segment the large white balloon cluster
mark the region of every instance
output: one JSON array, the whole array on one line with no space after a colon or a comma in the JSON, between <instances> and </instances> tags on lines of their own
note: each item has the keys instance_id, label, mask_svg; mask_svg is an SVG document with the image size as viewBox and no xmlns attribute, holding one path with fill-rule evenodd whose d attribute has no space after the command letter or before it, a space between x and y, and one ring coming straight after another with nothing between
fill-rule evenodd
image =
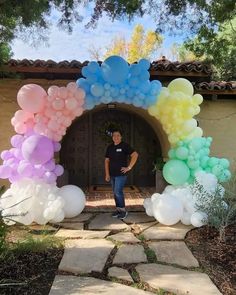
<instances>
[{"instance_id":1,"label":"large white balloon cluster","mask_svg":"<svg viewBox=\"0 0 236 295\"><path fill-rule=\"evenodd\" d=\"M206 193L211 194L215 192L216 188L220 186L221 190L221 194L223 197L224 191L223 187L218 184L216 176L212 174L201 171L196 174L196 180L193 185L175 186L170 185L166 187L162 194L156 193L151 196L151 197L144 200L144 205L147 215L154 216L156 220L165 225L171 225L175 224L180 221L186 225L192 225L196 227L200 227L205 223L207 219L207 215L203 212L197 211L196 205L202 193ZM199 191L198 185L202 185L204 192Z\"/></svg>"},{"instance_id":2,"label":"large white balloon cluster","mask_svg":"<svg viewBox=\"0 0 236 295\"><path fill-rule=\"evenodd\" d=\"M4 222L11 225L17 222L28 225L34 222L44 225L48 222L61 222L65 217L70 218L80 214L84 208L85 204L85 196L81 189L72 185L67 185L59 189L55 184L48 184L40 180L34 180L26 178L12 184L10 188L4 193L0 199L0 210L4 219Z\"/></svg>"},{"instance_id":3,"label":"large white balloon cluster","mask_svg":"<svg viewBox=\"0 0 236 295\"><path fill-rule=\"evenodd\" d=\"M5 217L5 222L12 224L18 222L28 225L34 222L41 224L45 224L50 220L61 222L64 218L64 213L63 208L65 203L62 197L59 196L58 191L58 187L52 184L48 184L44 182L39 180L35 181L30 179L24 179L19 181L12 184L10 188L3 194L0 200L0 209L1 207L3 217Z\"/></svg>"}]
</instances>

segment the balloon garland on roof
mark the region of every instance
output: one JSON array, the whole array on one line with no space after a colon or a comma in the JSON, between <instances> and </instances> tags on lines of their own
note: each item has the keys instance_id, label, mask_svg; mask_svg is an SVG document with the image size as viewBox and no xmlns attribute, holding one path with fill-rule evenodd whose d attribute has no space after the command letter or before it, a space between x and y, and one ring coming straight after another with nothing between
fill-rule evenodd
<instances>
[{"instance_id":1,"label":"balloon garland on roof","mask_svg":"<svg viewBox=\"0 0 236 295\"><path fill-rule=\"evenodd\" d=\"M180 78L173 80L167 87L163 87L158 80L150 81L149 66L150 62L142 58L138 63L129 65L124 59L118 56L110 56L102 64L92 61L82 68L82 73L84 77L70 83L66 87L50 86L47 92L40 86L35 84L24 85L17 94L17 100L21 109L17 111L11 121L17 134L11 138L12 148L1 153L3 163L0 167L0 178L7 179L13 184L0 200L0 209L5 217L5 221L9 222L6 216L17 214L17 218L11 217L11 222L16 221L29 224L34 221L42 225L50 221L61 221L65 217L72 217L80 213L85 205L85 196L79 188L69 185L59 189L56 185L56 178L63 174L63 167L55 162L53 153L59 151L61 147L59 142L66 133L66 129L70 126L75 118L81 116L85 110L90 110L99 104L114 102L130 104L145 109L161 123L168 137L171 147L168 160L163 171L165 179L172 185L187 185L193 183L199 172L211 174L220 182L228 181L231 176L229 169L229 160L209 156L212 138L202 138L202 129L197 126L197 121L193 118L201 111L199 106L203 100L202 96L194 93L192 84L186 79ZM161 222L168 224L182 220L186 210L174 199L173 195L169 198L159 199L153 208L149 200L145 204L147 212L156 211L170 210L169 217L163 219L157 213L153 215ZM178 212L178 218L170 221L173 208ZM196 211L191 207L191 215ZM76 199L79 194L80 202ZM14 203L19 205L11 207ZM188 206L190 198L186 203Z\"/></svg>"}]
</instances>

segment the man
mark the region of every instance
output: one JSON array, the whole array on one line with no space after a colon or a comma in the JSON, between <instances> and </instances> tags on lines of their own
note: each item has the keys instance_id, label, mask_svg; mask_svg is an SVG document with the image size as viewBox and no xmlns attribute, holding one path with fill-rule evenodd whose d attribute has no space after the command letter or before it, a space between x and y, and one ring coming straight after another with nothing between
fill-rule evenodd
<instances>
[{"instance_id":1,"label":"man","mask_svg":"<svg viewBox=\"0 0 236 295\"><path fill-rule=\"evenodd\" d=\"M138 157L138 153L126 143L122 141L122 135L120 130L114 130L112 133L112 137L113 143L107 147L105 158L105 179L107 182L111 181L112 188L114 195L116 207L116 211L112 215L112 217L117 217L122 220L126 218L128 213L125 208L125 202L123 190L127 179L127 173L132 169L136 162ZM130 156L130 162L128 165L128 158Z\"/></svg>"}]
</instances>

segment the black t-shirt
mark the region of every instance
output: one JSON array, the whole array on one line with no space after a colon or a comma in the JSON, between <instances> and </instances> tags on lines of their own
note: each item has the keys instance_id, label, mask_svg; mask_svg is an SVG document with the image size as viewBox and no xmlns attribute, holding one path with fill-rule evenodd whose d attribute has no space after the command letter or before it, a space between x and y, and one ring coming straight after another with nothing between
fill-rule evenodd
<instances>
[{"instance_id":1,"label":"black t-shirt","mask_svg":"<svg viewBox=\"0 0 236 295\"><path fill-rule=\"evenodd\" d=\"M117 145L116 145L113 143L107 147L105 157L110 159L109 165L110 175L113 176L120 176L125 174L121 172L121 168L123 167L127 167L128 165L128 156L132 154L135 150L128 144L124 142L122 142Z\"/></svg>"}]
</instances>

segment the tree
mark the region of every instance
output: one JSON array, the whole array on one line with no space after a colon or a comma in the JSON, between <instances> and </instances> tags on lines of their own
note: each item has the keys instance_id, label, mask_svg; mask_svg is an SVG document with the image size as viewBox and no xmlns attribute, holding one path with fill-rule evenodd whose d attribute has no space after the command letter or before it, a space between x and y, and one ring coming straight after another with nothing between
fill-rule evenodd
<instances>
[{"instance_id":1,"label":"tree","mask_svg":"<svg viewBox=\"0 0 236 295\"><path fill-rule=\"evenodd\" d=\"M136 16L142 16L145 14L149 14L151 18L155 20L156 24L156 32L162 33L169 31L182 34L182 32L191 37L195 34L205 34L203 38L211 40L207 30L217 33L218 28L227 22L231 25L236 13L236 5L235 0L175 0L177 1L165 0L161 1L157 0L59 0L0 0L0 43L5 42L8 44L20 33L25 36L30 40L45 40L47 37L47 30L50 26L50 20L49 16L55 7L59 12L58 25L63 29L71 33L74 24L82 20L80 13L81 6L86 5L93 5L94 9L87 27L95 26L104 13L112 20L127 18L130 20ZM232 38L231 45L235 41ZM2 60L0 55L0 61Z\"/></svg>"},{"instance_id":2,"label":"tree","mask_svg":"<svg viewBox=\"0 0 236 295\"><path fill-rule=\"evenodd\" d=\"M147 31L146 34L142 25L138 24L134 28L130 41L126 41L124 37L116 37L108 48L104 56L104 59L112 55L119 55L126 59L129 63L133 63L137 61L142 58L152 59L150 58L160 46L163 40L162 36L152 31Z\"/></svg>"},{"instance_id":3,"label":"tree","mask_svg":"<svg viewBox=\"0 0 236 295\"><path fill-rule=\"evenodd\" d=\"M205 27L201 29L198 35L192 40L187 41L185 44L185 48L192 51L196 56L197 58L201 58L205 55L205 60L213 65L215 70L215 75L213 76L217 79L230 80L236 80L236 48L235 44L236 36L236 17L230 21L226 21L219 25L218 32L213 29Z\"/></svg>"}]
</instances>

